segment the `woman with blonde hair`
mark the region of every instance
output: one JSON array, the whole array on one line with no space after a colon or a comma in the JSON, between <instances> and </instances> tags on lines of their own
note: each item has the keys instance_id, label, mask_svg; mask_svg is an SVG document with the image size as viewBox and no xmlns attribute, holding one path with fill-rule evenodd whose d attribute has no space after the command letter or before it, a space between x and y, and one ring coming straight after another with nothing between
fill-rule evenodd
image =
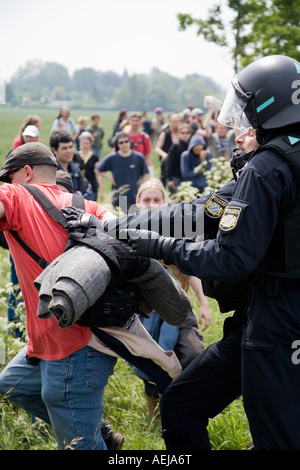
<instances>
[{"instance_id":1,"label":"woman with blonde hair","mask_svg":"<svg viewBox=\"0 0 300 470\"><path fill-rule=\"evenodd\" d=\"M140 209L147 209L159 206L166 203L166 193L163 184L157 179L152 178L148 180L142 184L139 188L136 198L136 203Z\"/></svg>"}]
</instances>

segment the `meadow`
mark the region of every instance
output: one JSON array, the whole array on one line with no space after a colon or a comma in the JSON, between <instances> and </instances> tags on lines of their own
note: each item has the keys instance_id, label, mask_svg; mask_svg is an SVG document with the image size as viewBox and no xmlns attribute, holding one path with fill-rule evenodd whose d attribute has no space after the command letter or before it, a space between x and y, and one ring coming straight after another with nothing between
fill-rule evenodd
<instances>
[{"instance_id":1,"label":"meadow","mask_svg":"<svg viewBox=\"0 0 300 470\"><path fill-rule=\"evenodd\" d=\"M149 416L143 392L143 383L123 360L119 359L116 366L114 375L110 379L105 393L104 404L104 416L113 427L117 431L125 436L123 450L161 450L165 449L161 434L159 412L153 419ZM27 413L14 406L5 399L0 397L0 450L53 450L57 448L51 427L38 420L32 423ZM251 439L241 397L239 398L218 416L210 420L208 427L213 450L247 450L251 445ZM42 118L41 133L42 141L48 146L50 131L53 120L58 115L58 109L20 109L0 108L0 162L2 166L6 153L11 149L13 140L18 133L21 123L27 114L37 114ZM9 271L10 267L8 251L0 247L0 360L1 358L1 347L5 349L5 360L0 361L0 371L6 364L23 345L10 334L6 318L7 298L9 290ZM203 334L204 343L206 347L221 338L224 319L224 315L220 314L217 303L209 298L210 309L212 317L211 325ZM103 156L111 150L107 143L112 131L113 123L117 117L117 111L100 111L101 123L105 132ZM91 116L95 110L82 110L72 110L71 117L75 120L81 115ZM189 292L194 314L198 313L200 306L194 292ZM157 155L152 151L155 172L155 176L159 176L159 161ZM110 205L109 187L107 185L104 205Z\"/></svg>"}]
</instances>

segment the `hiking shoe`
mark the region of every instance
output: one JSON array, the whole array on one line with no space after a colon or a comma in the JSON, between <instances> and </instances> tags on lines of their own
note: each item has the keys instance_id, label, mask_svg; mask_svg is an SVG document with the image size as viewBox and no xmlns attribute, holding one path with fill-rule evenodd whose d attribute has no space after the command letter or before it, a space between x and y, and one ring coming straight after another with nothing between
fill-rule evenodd
<instances>
[{"instance_id":1,"label":"hiking shoe","mask_svg":"<svg viewBox=\"0 0 300 470\"><path fill-rule=\"evenodd\" d=\"M122 448L125 438L124 436L117 432L112 432L112 433L105 441L107 448L107 450L119 450Z\"/></svg>"},{"instance_id":2,"label":"hiking shoe","mask_svg":"<svg viewBox=\"0 0 300 470\"><path fill-rule=\"evenodd\" d=\"M102 420L101 429L102 436L104 440L107 447L107 450L119 450L121 449L125 439L126 438L119 433L118 432L114 432L111 426L106 420Z\"/></svg>"}]
</instances>

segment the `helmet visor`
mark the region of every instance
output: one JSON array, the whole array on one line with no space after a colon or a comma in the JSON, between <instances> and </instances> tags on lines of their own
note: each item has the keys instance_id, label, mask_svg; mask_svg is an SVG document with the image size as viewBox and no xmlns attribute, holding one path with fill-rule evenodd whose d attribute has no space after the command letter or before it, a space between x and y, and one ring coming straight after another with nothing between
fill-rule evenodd
<instances>
[{"instance_id":1,"label":"helmet visor","mask_svg":"<svg viewBox=\"0 0 300 470\"><path fill-rule=\"evenodd\" d=\"M250 98L243 91L240 87L236 76L232 80L231 86L227 93L218 118L218 121L223 124L234 129L237 134L245 131L250 125L250 123L245 113L245 109L247 106Z\"/></svg>"}]
</instances>

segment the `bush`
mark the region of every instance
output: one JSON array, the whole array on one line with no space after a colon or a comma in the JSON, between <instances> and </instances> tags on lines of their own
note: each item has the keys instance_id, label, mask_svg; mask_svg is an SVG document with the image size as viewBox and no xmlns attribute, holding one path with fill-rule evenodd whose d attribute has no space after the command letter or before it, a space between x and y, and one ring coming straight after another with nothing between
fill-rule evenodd
<instances>
[{"instance_id":1,"label":"bush","mask_svg":"<svg viewBox=\"0 0 300 470\"><path fill-rule=\"evenodd\" d=\"M206 176L207 185L203 193L204 194L209 194L213 190L217 190L223 187L227 182L233 178L233 174L231 168L230 162L223 157L216 158L212 158L210 161L212 165L208 171L207 168L207 162L205 161L199 165L193 170L197 173L202 173Z\"/></svg>"}]
</instances>

